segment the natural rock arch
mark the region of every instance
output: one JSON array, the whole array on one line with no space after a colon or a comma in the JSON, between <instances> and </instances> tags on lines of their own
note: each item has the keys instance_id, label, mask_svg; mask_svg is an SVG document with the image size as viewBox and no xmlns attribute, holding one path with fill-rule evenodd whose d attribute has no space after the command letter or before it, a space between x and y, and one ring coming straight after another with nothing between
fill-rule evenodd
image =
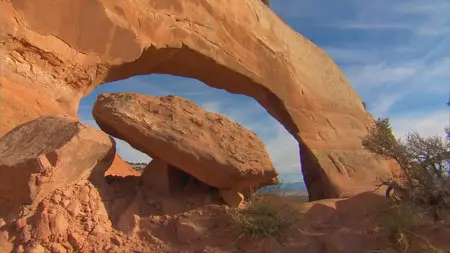
<instances>
[{"instance_id":1,"label":"natural rock arch","mask_svg":"<svg viewBox=\"0 0 450 253\"><path fill-rule=\"evenodd\" d=\"M391 173L388 164L362 149L360 138L365 135L372 118L365 110L359 97L349 84L343 73L327 54L307 39L297 33L288 26L260 1L222 0L171 1L151 0L144 5L138 1L88 0L69 1L59 0L14 0L0 3L3 14L0 18L0 43L7 53L1 53L2 71L2 114L8 119L0 129L3 133L18 124L44 114L67 114L75 117L80 99L100 84L142 74L160 73L195 78L213 87L253 97L299 141L304 178L311 199L349 196L362 191L371 190L377 175ZM29 97L38 102L30 104L26 101Z\"/></svg>"}]
</instances>

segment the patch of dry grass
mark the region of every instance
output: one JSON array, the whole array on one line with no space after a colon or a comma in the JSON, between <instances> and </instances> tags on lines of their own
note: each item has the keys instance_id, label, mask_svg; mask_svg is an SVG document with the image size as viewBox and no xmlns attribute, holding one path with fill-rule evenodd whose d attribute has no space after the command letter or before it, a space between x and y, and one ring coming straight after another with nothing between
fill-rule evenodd
<instances>
[{"instance_id":1,"label":"patch of dry grass","mask_svg":"<svg viewBox=\"0 0 450 253\"><path fill-rule=\"evenodd\" d=\"M273 195L255 194L247 203L245 208L241 209L232 209L228 212L233 222L241 237L249 237L255 239L265 237L272 237L279 238L286 232L297 227L301 220L301 214L291 205L281 197Z\"/></svg>"},{"instance_id":2,"label":"patch of dry grass","mask_svg":"<svg viewBox=\"0 0 450 253\"><path fill-rule=\"evenodd\" d=\"M389 209L383 217L381 221L381 225L383 230L392 242L402 250L406 253L409 247L410 234L413 230L418 224L421 218L418 211L411 205L405 204L401 204L403 205L394 206Z\"/></svg>"},{"instance_id":3,"label":"patch of dry grass","mask_svg":"<svg viewBox=\"0 0 450 253\"><path fill-rule=\"evenodd\" d=\"M420 209L415 205L410 203L403 203L391 207L381 219L381 226L384 232L389 238L394 245L396 249L390 248L383 251L379 251L379 253L395 252L409 252L411 240L419 240L423 242L422 246L423 252L438 253L444 253L444 251L436 247L425 238L414 232L419 226L424 224L427 216L423 214L424 211Z\"/></svg>"}]
</instances>

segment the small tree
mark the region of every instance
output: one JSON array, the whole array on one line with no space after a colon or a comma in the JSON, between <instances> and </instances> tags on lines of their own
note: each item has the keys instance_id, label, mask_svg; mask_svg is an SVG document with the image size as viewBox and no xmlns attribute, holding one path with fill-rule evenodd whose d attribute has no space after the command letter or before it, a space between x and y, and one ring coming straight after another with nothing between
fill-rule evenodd
<instances>
[{"instance_id":1,"label":"small tree","mask_svg":"<svg viewBox=\"0 0 450 253\"><path fill-rule=\"evenodd\" d=\"M408 195L407 198L415 203L438 205L450 205L449 201L446 197L450 195L448 187L444 186L449 170L448 161L450 157L449 146L449 140L445 141L439 136L422 137L415 131L406 135L405 140L396 139L392 132L392 129L388 118L380 118L375 121L374 126L369 130L369 135L364 138L362 143L365 148L383 157L393 159L398 162L406 182L403 186L404 191ZM388 187L389 191L393 187ZM449 133L449 129L445 129Z\"/></svg>"}]
</instances>

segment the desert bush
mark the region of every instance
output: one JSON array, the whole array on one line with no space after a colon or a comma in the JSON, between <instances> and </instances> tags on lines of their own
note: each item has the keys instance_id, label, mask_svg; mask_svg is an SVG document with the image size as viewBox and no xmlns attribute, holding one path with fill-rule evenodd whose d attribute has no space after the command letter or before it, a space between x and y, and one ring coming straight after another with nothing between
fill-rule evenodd
<instances>
[{"instance_id":1,"label":"desert bush","mask_svg":"<svg viewBox=\"0 0 450 253\"><path fill-rule=\"evenodd\" d=\"M439 136L422 137L416 132L408 133L404 140L395 138L388 118L380 118L375 121L374 125L370 130L368 135L364 137L362 143L365 148L385 158L393 159L398 162L402 171L402 178L396 180L399 182L393 182L394 179L384 180L383 183L392 186L393 183L400 185L393 190L404 192L400 199L405 201L409 201L416 204L434 206L450 206L450 189L446 186L447 176L449 172L449 140L445 141Z\"/></svg>"},{"instance_id":2,"label":"desert bush","mask_svg":"<svg viewBox=\"0 0 450 253\"><path fill-rule=\"evenodd\" d=\"M230 209L228 212L231 217L236 229L238 230L240 237L246 236L251 238L272 237L279 238L286 232L296 227L299 223L301 219L300 213L290 204L282 201L282 197L277 197L274 195L268 196L260 194L254 194L246 204L245 208L239 209Z\"/></svg>"},{"instance_id":3,"label":"desert bush","mask_svg":"<svg viewBox=\"0 0 450 253\"><path fill-rule=\"evenodd\" d=\"M390 252L394 253L399 252L409 252L411 242L419 240L423 252L443 253L444 251L433 245L429 240L415 232L419 227L426 224L426 220L421 212L420 207L413 203L403 202L402 203L389 207L381 218L381 227L383 231L394 245L394 248L389 248L376 252L380 253L385 252Z\"/></svg>"},{"instance_id":4,"label":"desert bush","mask_svg":"<svg viewBox=\"0 0 450 253\"><path fill-rule=\"evenodd\" d=\"M418 225L421 219L420 212L417 211L413 205L403 203L400 205L394 206L388 210L386 214L382 217L381 224L382 229L389 238L401 251L406 252L408 251L411 233L413 233L414 228Z\"/></svg>"}]
</instances>

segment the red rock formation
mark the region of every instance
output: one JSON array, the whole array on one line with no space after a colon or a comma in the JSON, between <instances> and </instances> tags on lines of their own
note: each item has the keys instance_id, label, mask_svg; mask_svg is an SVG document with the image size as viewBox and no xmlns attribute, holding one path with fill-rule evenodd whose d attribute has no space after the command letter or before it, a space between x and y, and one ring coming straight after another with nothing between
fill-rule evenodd
<instances>
[{"instance_id":1,"label":"red rock formation","mask_svg":"<svg viewBox=\"0 0 450 253\"><path fill-rule=\"evenodd\" d=\"M80 98L102 83L124 79L135 75L161 73L195 78L213 87L253 97L299 141L303 174L311 199L345 196L372 189L377 175L390 173L387 163L364 150L360 138L368 133L367 127L373 120L364 109L361 99L352 88L343 73L324 51L286 25L277 15L259 1L209 1L159 0L143 1L84 0L74 1L52 0L14 0L0 2L0 51L2 90L0 131L6 131L19 124L45 114L58 113L76 116Z\"/></svg>"},{"instance_id":2,"label":"red rock formation","mask_svg":"<svg viewBox=\"0 0 450 253\"><path fill-rule=\"evenodd\" d=\"M102 130L129 143L133 147L149 155L186 172L207 184L222 189L229 189L246 194L253 190L257 190L262 186L272 184L277 174L264 145L257 135L238 124L231 121L220 114L207 112L188 100L177 96L155 97L133 93L106 93L98 96L93 109L93 116ZM154 175L168 174L169 170ZM161 175L160 179L164 181ZM154 164L153 160L150 165Z\"/></svg>"},{"instance_id":3,"label":"red rock formation","mask_svg":"<svg viewBox=\"0 0 450 253\"><path fill-rule=\"evenodd\" d=\"M5 217L17 215L17 209L24 205L30 205L32 209L44 198L54 190L62 186L69 185L90 177L94 169L101 174L108 168L115 151L114 142L107 134L72 119L58 116L46 116L16 127L0 139L0 216ZM108 158L110 163L106 163Z\"/></svg>"},{"instance_id":4,"label":"red rock formation","mask_svg":"<svg viewBox=\"0 0 450 253\"><path fill-rule=\"evenodd\" d=\"M116 176L120 177L131 176L140 176L140 173L134 169L131 165L126 162L116 153L112 164L105 173L105 176Z\"/></svg>"}]
</instances>

